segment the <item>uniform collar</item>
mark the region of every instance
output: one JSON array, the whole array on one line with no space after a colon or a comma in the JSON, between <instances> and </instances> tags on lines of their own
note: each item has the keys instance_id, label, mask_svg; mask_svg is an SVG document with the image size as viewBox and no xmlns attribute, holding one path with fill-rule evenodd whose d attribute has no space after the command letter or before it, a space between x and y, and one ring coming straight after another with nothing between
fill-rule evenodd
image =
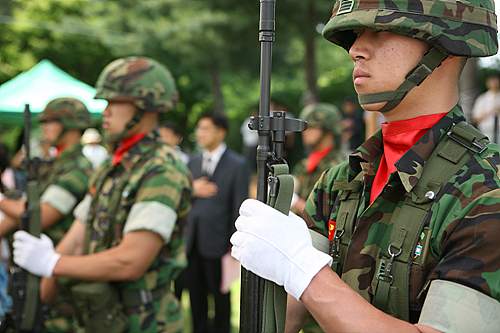
<instances>
[{"instance_id":1,"label":"uniform collar","mask_svg":"<svg viewBox=\"0 0 500 333\"><path fill-rule=\"evenodd\" d=\"M121 164L128 165L132 165L138 160L142 157L146 155L151 149L155 149L155 143L158 141L159 135L157 131L152 131L143 136L126 150L122 155L122 156L117 163L111 163L115 166Z\"/></svg>"},{"instance_id":2,"label":"uniform collar","mask_svg":"<svg viewBox=\"0 0 500 333\"><path fill-rule=\"evenodd\" d=\"M396 162L395 167L401 181L406 191L410 192L418 182L422 175L423 169L426 162L437 145L452 126L452 125L465 120L462 109L457 105L444 117L435 125L413 146ZM366 178L375 176L383 151L382 132L378 131L349 156L349 181L353 180L361 171Z\"/></svg>"}]
</instances>

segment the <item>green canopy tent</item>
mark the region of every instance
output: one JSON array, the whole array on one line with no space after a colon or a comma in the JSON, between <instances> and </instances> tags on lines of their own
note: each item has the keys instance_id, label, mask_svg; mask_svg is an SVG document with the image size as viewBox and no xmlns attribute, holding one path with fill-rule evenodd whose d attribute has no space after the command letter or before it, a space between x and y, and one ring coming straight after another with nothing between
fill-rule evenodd
<instances>
[{"instance_id":1,"label":"green canopy tent","mask_svg":"<svg viewBox=\"0 0 500 333\"><path fill-rule=\"evenodd\" d=\"M95 92L94 88L76 79L59 68L48 60L43 60L29 70L18 75L0 86L0 124L5 125L22 125L24 105L28 103L33 113L37 113L41 112L49 101L58 97L75 97L82 101L93 115L95 117L105 109L106 105L106 101L93 99Z\"/></svg>"}]
</instances>

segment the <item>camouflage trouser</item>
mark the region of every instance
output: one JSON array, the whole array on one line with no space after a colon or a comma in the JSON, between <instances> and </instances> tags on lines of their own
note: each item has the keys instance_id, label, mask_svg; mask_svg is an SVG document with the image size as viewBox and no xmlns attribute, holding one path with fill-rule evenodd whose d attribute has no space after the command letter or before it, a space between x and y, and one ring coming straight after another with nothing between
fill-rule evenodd
<instances>
[{"instance_id":1,"label":"camouflage trouser","mask_svg":"<svg viewBox=\"0 0 500 333\"><path fill-rule=\"evenodd\" d=\"M129 324L128 333L183 333L183 326L182 309L179 301L171 291L168 291L167 294L158 301L151 303L153 304L143 305L136 308L127 309L126 313L129 319Z\"/></svg>"},{"instance_id":2,"label":"camouflage trouser","mask_svg":"<svg viewBox=\"0 0 500 333\"><path fill-rule=\"evenodd\" d=\"M44 322L44 333L79 333L83 329L79 327L77 319L74 315L75 309L71 302L70 292L63 285L59 285L57 298L55 302L49 306L49 309Z\"/></svg>"},{"instance_id":3,"label":"camouflage trouser","mask_svg":"<svg viewBox=\"0 0 500 333\"><path fill-rule=\"evenodd\" d=\"M44 333L78 333L83 331L79 328L76 321L71 317L51 317L46 319L44 323Z\"/></svg>"}]
</instances>

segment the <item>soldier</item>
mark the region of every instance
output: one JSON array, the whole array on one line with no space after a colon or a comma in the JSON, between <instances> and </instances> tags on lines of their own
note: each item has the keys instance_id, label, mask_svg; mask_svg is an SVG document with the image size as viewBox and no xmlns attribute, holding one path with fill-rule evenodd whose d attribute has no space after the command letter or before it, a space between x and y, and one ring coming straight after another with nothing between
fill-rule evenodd
<instances>
[{"instance_id":1,"label":"soldier","mask_svg":"<svg viewBox=\"0 0 500 333\"><path fill-rule=\"evenodd\" d=\"M39 239L23 232L16 233L14 261L34 274L46 277L69 277L83 281L72 288L73 297L86 332L181 332L183 324L179 304L171 289L171 282L186 265L186 260L181 239L181 227L189 208L191 185L189 173L183 163L177 158L174 150L162 142L157 131L159 114L170 110L176 102L177 94L174 80L168 70L156 61L143 57L130 57L113 61L102 72L97 82L96 98L106 99L109 103L103 114L103 126L107 139L114 146L112 158L102 166L92 180L89 192L75 210L75 220L71 228L56 250L45 236ZM53 284L45 279L41 294L48 298L54 291Z\"/></svg>"},{"instance_id":2,"label":"soldier","mask_svg":"<svg viewBox=\"0 0 500 333\"><path fill-rule=\"evenodd\" d=\"M322 175L306 205L304 221L296 216L286 216L257 201L244 201L236 225L238 230L232 238L232 254L249 270L280 285L312 314L326 332L497 332L500 325L500 214L499 148L466 122L458 103L458 81L467 57L489 56L498 52L494 1L351 1L336 1L331 18L324 31L324 37L348 50L354 63L353 80L364 110L383 112L386 122L380 131L368 140L350 156L348 161L330 169ZM289 332L297 331L301 324L297 321L287 323ZM312 246L313 239L315 244L330 256Z\"/></svg>"},{"instance_id":3,"label":"soldier","mask_svg":"<svg viewBox=\"0 0 500 333\"><path fill-rule=\"evenodd\" d=\"M44 175L40 178L40 190L42 194L40 201L41 217L40 221L44 231L52 241L57 244L69 229L73 219L71 214L76 204L82 200L88 187L88 183L92 168L90 161L83 155L80 141L82 133L90 124L90 115L84 104L75 98L57 98L47 104L39 119L42 125L43 140L57 149L57 156L51 165L45 168ZM71 332L74 328L74 323L71 315L72 309L68 292L62 292L51 307L45 326L47 332ZM0 209L7 215L0 224L0 238L18 228L20 219L25 209L24 199L13 200L9 199L0 200Z\"/></svg>"},{"instance_id":4,"label":"soldier","mask_svg":"<svg viewBox=\"0 0 500 333\"><path fill-rule=\"evenodd\" d=\"M305 206L306 200L320 176L325 170L337 164L341 161L340 157L341 139L340 124L341 118L340 113L334 105L326 104L319 104L306 106L303 110L300 117L304 120L308 122L308 127L302 134L303 145L309 150L309 154L307 158L302 160L295 168L294 173L296 183L295 198L291 209L296 213L301 214Z\"/></svg>"}]
</instances>

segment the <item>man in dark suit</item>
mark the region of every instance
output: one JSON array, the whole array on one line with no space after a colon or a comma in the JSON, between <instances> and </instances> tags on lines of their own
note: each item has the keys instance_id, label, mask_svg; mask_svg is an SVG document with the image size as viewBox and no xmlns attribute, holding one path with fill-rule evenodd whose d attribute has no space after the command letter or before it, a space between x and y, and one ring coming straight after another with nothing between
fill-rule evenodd
<instances>
[{"instance_id":1,"label":"man in dark suit","mask_svg":"<svg viewBox=\"0 0 500 333\"><path fill-rule=\"evenodd\" d=\"M224 142L228 128L227 118L221 114L210 113L202 115L197 124L196 133L197 144L202 148L202 153L194 156L189 161L188 165L193 177L193 202L186 229L186 244L189 263L187 271L187 277L190 296L193 327L193 333L230 333L230 293L221 293L222 257L230 251L230 237L235 230L234 222L239 214L238 210L242 202L248 197L249 175L248 169L244 158L226 147ZM211 331L209 330L207 308L207 298L209 294L213 294L215 306L215 316Z\"/></svg>"}]
</instances>

